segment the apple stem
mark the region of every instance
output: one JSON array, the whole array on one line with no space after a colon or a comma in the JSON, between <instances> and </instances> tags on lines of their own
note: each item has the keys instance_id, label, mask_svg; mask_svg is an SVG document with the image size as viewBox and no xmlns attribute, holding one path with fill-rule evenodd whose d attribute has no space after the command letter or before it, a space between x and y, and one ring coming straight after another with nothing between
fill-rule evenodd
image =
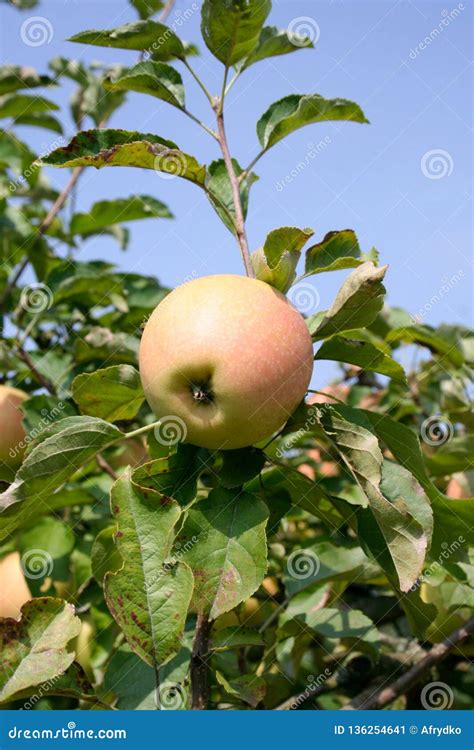
<instances>
[{"instance_id":1,"label":"apple stem","mask_svg":"<svg viewBox=\"0 0 474 750\"><path fill-rule=\"evenodd\" d=\"M232 192L235 214L235 220L234 225L246 273L250 278L255 278L255 274L250 255L245 226L245 222L240 191L240 184L235 172L227 141L226 132L224 122L223 101L223 96L215 105L215 109L217 117L218 138L227 172L229 177Z\"/></svg>"},{"instance_id":2,"label":"apple stem","mask_svg":"<svg viewBox=\"0 0 474 750\"><path fill-rule=\"evenodd\" d=\"M192 710L203 710L207 709L209 691L208 682L208 665L207 661L209 649L209 641L212 625L207 616L200 613L197 617L196 627L192 650L191 661L191 668Z\"/></svg>"}]
</instances>

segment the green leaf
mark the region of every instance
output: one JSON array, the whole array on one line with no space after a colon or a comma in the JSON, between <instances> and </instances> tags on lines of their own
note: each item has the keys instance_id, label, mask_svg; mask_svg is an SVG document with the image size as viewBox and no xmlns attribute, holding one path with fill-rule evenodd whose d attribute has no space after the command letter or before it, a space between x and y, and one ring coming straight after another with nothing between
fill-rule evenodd
<instances>
[{"instance_id":1,"label":"green leaf","mask_svg":"<svg viewBox=\"0 0 474 750\"><path fill-rule=\"evenodd\" d=\"M406 384L406 375L403 367L390 356L373 344L368 342L349 339L341 336L334 336L322 344L315 356L315 360L328 360L346 363L361 367L363 371L376 372Z\"/></svg>"},{"instance_id":2,"label":"green leaf","mask_svg":"<svg viewBox=\"0 0 474 750\"><path fill-rule=\"evenodd\" d=\"M162 10L164 6L163 0L130 0L131 4L135 7L141 19L146 19L155 14L158 10Z\"/></svg>"},{"instance_id":3,"label":"green leaf","mask_svg":"<svg viewBox=\"0 0 474 750\"><path fill-rule=\"evenodd\" d=\"M81 32L71 37L68 41L91 45L141 51L146 50L156 59L163 60L168 60L172 58L184 59L185 55L185 49L183 44L172 29L161 23L150 20L141 20L135 22L127 23L114 29L106 30L90 30Z\"/></svg>"},{"instance_id":4,"label":"green leaf","mask_svg":"<svg viewBox=\"0 0 474 750\"><path fill-rule=\"evenodd\" d=\"M344 331L367 327L374 319L383 306L383 297L385 289L382 283L387 266L377 268L370 262L366 262L352 272L343 283L331 307L323 316L314 316L308 320L308 326L314 340L325 338Z\"/></svg>"},{"instance_id":5,"label":"green leaf","mask_svg":"<svg viewBox=\"0 0 474 750\"><path fill-rule=\"evenodd\" d=\"M9 65L2 65L0 68L0 94L3 94L27 88L33 88L54 85L54 81L48 76L40 75L32 68L27 66Z\"/></svg>"},{"instance_id":6,"label":"green leaf","mask_svg":"<svg viewBox=\"0 0 474 750\"><path fill-rule=\"evenodd\" d=\"M314 245L307 250L305 261L305 275L310 275L323 272L357 267L363 262L360 258L360 249L358 241L354 231L349 229L344 230L333 231L326 234L321 242Z\"/></svg>"},{"instance_id":7,"label":"green leaf","mask_svg":"<svg viewBox=\"0 0 474 750\"><path fill-rule=\"evenodd\" d=\"M452 545L461 539L461 544L454 544L450 550L450 560L465 559L468 546L474 545L474 499L454 499L445 497L437 488L428 476L421 451L418 437L410 428L397 422L388 416L364 410L363 414L370 423L373 431L386 445L399 462L414 475L432 502L434 518L433 537L430 553L432 558L436 559L444 552L446 543Z\"/></svg>"},{"instance_id":8,"label":"green leaf","mask_svg":"<svg viewBox=\"0 0 474 750\"><path fill-rule=\"evenodd\" d=\"M287 253L299 256L302 248L314 233L312 229L300 229L293 227L281 227L270 232L267 237L263 249L270 269L274 269L278 267L283 257Z\"/></svg>"},{"instance_id":9,"label":"green leaf","mask_svg":"<svg viewBox=\"0 0 474 750\"><path fill-rule=\"evenodd\" d=\"M2 542L17 530L26 527L40 515L57 511L70 507L95 504L98 499L85 488L83 489L63 489L49 496L46 503L43 499L39 502L35 494L26 498L20 503L16 503L4 509L0 506L0 542Z\"/></svg>"},{"instance_id":10,"label":"green leaf","mask_svg":"<svg viewBox=\"0 0 474 750\"><path fill-rule=\"evenodd\" d=\"M0 513L10 506L35 494L38 502L48 497L80 468L101 450L123 436L123 433L112 425L102 420L89 417L67 417L50 425L40 436L41 441L29 452L16 475L15 482L0 495Z\"/></svg>"},{"instance_id":11,"label":"green leaf","mask_svg":"<svg viewBox=\"0 0 474 750\"><path fill-rule=\"evenodd\" d=\"M273 103L260 119L257 124L257 134L264 151L270 148L283 138L301 127L314 123L328 121L349 121L361 123L368 122L359 106L353 102L343 99L336 99L328 100L317 94L307 95L293 94Z\"/></svg>"},{"instance_id":12,"label":"green leaf","mask_svg":"<svg viewBox=\"0 0 474 750\"><path fill-rule=\"evenodd\" d=\"M387 342L392 344L396 342L413 343L419 344L427 347L430 351L445 355L448 360L456 366L461 366L464 362L464 357L461 349L451 334L443 338L436 329L426 325L413 325L394 329L390 331L386 338Z\"/></svg>"},{"instance_id":13,"label":"green leaf","mask_svg":"<svg viewBox=\"0 0 474 750\"><path fill-rule=\"evenodd\" d=\"M155 667L168 661L179 651L193 586L193 577L191 571L183 561L175 559L168 560L171 550L175 526L181 515L179 504L170 498L150 490L143 492L131 479L127 470L112 488L111 501L112 511L118 527L115 537L118 551L123 561L123 566L117 573L107 573L104 582L105 597L111 613L121 628L132 650L146 662Z\"/></svg>"},{"instance_id":14,"label":"green leaf","mask_svg":"<svg viewBox=\"0 0 474 750\"><path fill-rule=\"evenodd\" d=\"M60 122L53 116L46 114L27 114L18 116L14 119L14 125L19 126L38 127L62 134L63 132L63 128Z\"/></svg>"},{"instance_id":15,"label":"green leaf","mask_svg":"<svg viewBox=\"0 0 474 750\"><path fill-rule=\"evenodd\" d=\"M81 132L73 138L69 145L55 150L41 160L42 165L61 167L94 166L98 168L109 166L132 166L160 171L173 176L179 176L201 186L205 185L205 167L199 164L195 158L183 152L172 142L155 135L122 130L100 129Z\"/></svg>"},{"instance_id":16,"label":"green leaf","mask_svg":"<svg viewBox=\"0 0 474 750\"><path fill-rule=\"evenodd\" d=\"M197 536L197 542L190 547L183 557L193 571L195 583L193 598L193 608L199 613L209 615L212 620L235 607L254 593L261 583L267 569L267 554L265 532L268 510L264 502L254 495L221 488L210 491L208 498L197 501L190 509L180 539L183 544Z\"/></svg>"},{"instance_id":17,"label":"green leaf","mask_svg":"<svg viewBox=\"0 0 474 750\"><path fill-rule=\"evenodd\" d=\"M444 476L459 472L468 471L472 469L474 452L474 436L470 435L453 437L447 442L439 446L434 448L434 452L426 456L425 461L429 471L432 476Z\"/></svg>"},{"instance_id":18,"label":"green leaf","mask_svg":"<svg viewBox=\"0 0 474 750\"><path fill-rule=\"evenodd\" d=\"M228 694L241 700L249 704L253 709L262 701L266 693L266 684L264 679L256 675L244 675L227 680L222 673L216 670L216 677L217 681L224 689Z\"/></svg>"},{"instance_id":19,"label":"green leaf","mask_svg":"<svg viewBox=\"0 0 474 750\"><path fill-rule=\"evenodd\" d=\"M263 25L271 9L271 0L203 0L202 11L201 32L206 45L213 55L228 68L249 55L258 45Z\"/></svg>"},{"instance_id":20,"label":"green leaf","mask_svg":"<svg viewBox=\"0 0 474 750\"><path fill-rule=\"evenodd\" d=\"M38 598L26 603L22 608L21 620L5 619L0 620L0 650L2 654L0 665L0 702L4 702L19 692L48 681L53 681L67 670L74 660L74 652L68 650L68 643L80 633L81 622L75 615L73 606L59 599L49 598Z\"/></svg>"},{"instance_id":21,"label":"green leaf","mask_svg":"<svg viewBox=\"0 0 474 750\"><path fill-rule=\"evenodd\" d=\"M315 48L310 38L295 34L285 29L281 30L275 27L267 26L262 29L257 47L253 51L243 62L241 66L242 71L261 60L294 52L302 48Z\"/></svg>"},{"instance_id":22,"label":"green leaf","mask_svg":"<svg viewBox=\"0 0 474 750\"><path fill-rule=\"evenodd\" d=\"M165 204L149 195L133 195L128 198L99 201L93 205L87 213L75 213L70 224L70 233L85 235L118 222L125 222L148 218L174 218Z\"/></svg>"},{"instance_id":23,"label":"green leaf","mask_svg":"<svg viewBox=\"0 0 474 750\"><path fill-rule=\"evenodd\" d=\"M106 669L104 680L104 690L115 695L117 699L115 707L119 710L156 710L156 675L154 670L134 653L125 645L119 648L111 657Z\"/></svg>"},{"instance_id":24,"label":"green leaf","mask_svg":"<svg viewBox=\"0 0 474 750\"><path fill-rule=\"evenodd\" d=\"M311 229L299 229L291 227L282 227L269 233L266 239L264 247L254 252L251 257L253 266L258 279L267 283L284 293L291 287L296 275L296 269L300 256L302 247L313 234Z\"/></svg>"},{"instance_id":25,"label":"green leaf","mask_svg":"<svg viewBox=\"0 0 474 750\"><path fill-rule=\"evenodd\" d=\"M410 505L407 497L399 496L395 502L391 502L383 494L381 485L383 457L377 439L373 434L368 423L365 427L363 417L359 416L357 422L348 420L348 415L353 415L357 410L347 410L343 407L325 406L319 410L321 424L329 440L335 447L367 499L367 508L358 510L358 535L362 544L380 564L388 576L396 576L400 590L406 592L413 586L422 570L430 538L431 528L427 528L421 523L422 519ZM372 544L377 533L379 539L376 556Z\"/></svg>"},{"instance_id":26,"label":"green leaf","mask_svg":"<svg viewBox=\"0 0 474 750\"><path fill-rule=\"evenodd\" d=\"M337 546L331 541L322 541L311 545L295 549L288 558L284 580L285 589L288 595L292 596L302 590L316 583L338 580L364 580L362 574L365 569L371 570L371 563L360 547L345 547Z\"/></svg>"},{"instance_id":27,"label":"green leaf","mask_svg":"<svg viewBox=\"0 0 474 750\"><path fill-rule=\"evenodd\" d=\"M226 226L231 232L235 233L235 210L231 185L227 170L223 159L212 161L208 167L205 182L205 186L211 203L218 214ZM258 178L253 172L240 181L240 194L243 212L245 218L247 214L249 193L251 187ZM241 175L243 170L235 159L232 160L235 173L238 178Z\"/></svg>"},{"instance_id":28,"label":"green leaf","mask_svg":"<svg viewBox=\"0 0 474 750\"><path fill-rule=\"evenodd\" d=\"M185 94L181 75L171 66L151 60L138 63L132 68L120 70L105 80L104 85L107 90L114 91L131 91L148 94L164 101L180 109L184 109L185 103Z\"/></svg>"},{"instance_id":29,"label":"green leaf","mask_svg":"<svg viewBox=\"0 0 474 750\"><path fill-rule=\"evenodd\" d=\"M81 374L76 377L71 386L73 399L78 405L82 413L112 422L122 420L134 419L144 401L144 395L138 371L130 365L118 365L95 371L90 374Z\"/></svg>"},{"instance_id":30,"label":"green leaf","mask_svg":"<svg viewBox=\"0 0 474 750\"><path fill-rule=\"evenodd\" d=\"M17 117L23 115L37 114L60 109L57 104L43 97L36 97L23 94L12 94L0 97L0 118Z\"/></svg>"},{"instance_id":31,"label":"green leaf","mask_svg":"<svg viewBox=\"0 0 474 750\"><path fill-rule=\"evenodd\" d=\"M239 626L228 626L215 631L212 635L210 649L217 652L224 651L230 649L251 646L257 646L264 645L264 637L256 630Z\"/></svg>"},{"instance_id":32,"label":"green leaf","mask_svg":"<svg viewBox=\"0 0 474 750\"><path fill-rule=\"evenodd\" d=\"M176 452L168 458L163 458L147 463L136 470L133 475L133 479L142 486L147 487L163 494L171 496L183 505L190 503L196 497L198 477L206 466L209 456L208 451L189 444L181 444L177 446Z\"/></svg>"},{"instance_id":33,"label":"green leaf","mask_svg":"<svg viewBox=\"0 0 474 750\"><path fill-rule=\"evenodd\" d=\"M329 607L321 609L308 607L307 596L303 592L293 599L289 607L283 614L280 620L279 629L282 635L289 636L312 630L322 637L330 639L342 639L353 647L357 646L361 648L365 647L377 657L379 652L379 634L373 622L362 612L358 610L341 610Z\"/></svg>"},{"instance_id":34,"label":"green leaf","mask_svg":"<svg viewBox=\"0 0 474 750\"><path fill-rule=\"evenodd\" d=\"M75 361L79 364L84 364L92 362L109 365L126 363L137 366L138 362L139 339L132 335L120 332L112 332L110 329L102 327L94 327L81 338L77 338L75 344Z\"/></svg>"},{"instance_id":35,"label":"green leaf","mask_svg":"<svg viewBox=\"0 0 474 750\"><path fill-rule=\"evenodd\" d=\"M247 448L224 451L221 453L223 463L219 475L220 481L223 486L230 489L241 486L255 477L259 475L265 464L266 459L264 453L260 449L253 447Z\"/></svg>"},{"instance_id":36,"label":"green leaf","mask_svg":"<svg viewBox=\"0 0 474 750\"><path fill-rule=\"evenodd\" d=\"M110 572L117 572L122 566L123 562L114 541L116 531L114 527L108 527L99 532L94 541L91 552L91 562L92 574L99 585L102 586L105 575Z\"/></svg>"}]
</instances>

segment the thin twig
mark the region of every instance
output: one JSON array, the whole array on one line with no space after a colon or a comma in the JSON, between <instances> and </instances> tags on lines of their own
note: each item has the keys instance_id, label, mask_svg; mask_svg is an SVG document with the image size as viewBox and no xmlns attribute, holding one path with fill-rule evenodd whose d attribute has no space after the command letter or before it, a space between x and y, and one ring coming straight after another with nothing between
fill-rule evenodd
<instances>
[{"instance_id":1,"label":"thin twig","mask_svg":"<svg viewBox=\"0 0 474 750\"><path fill-rule=\"evenodd\" d=\"M217 122L220 145L231 186L235 213L235 228L246 273L250 278L255 278L255 272L252 263L249 250L241 198L239 181L236 175L229 150L227 142L224 120L224 115L223 111L217 111Z\"/></svg>"},{"instance_id":2,"label":"thin twig","mask_svg":"<svg viewBox=\"0 0 474 750\"><path fill-rule=\"evenodd\" d=\"M106 460L101 454L96 454L96 462L100 468L108 474L114 481L118 479L118 475Z\"/></svg>"},{"instance_id":3,"label":"thin twig","mask_svg":"<svg viewBox=\"0 0 474 750\"><path fill-rule=\"evenodd\" d=\"M41 385L43 387L52 395L56 395L56 389L53 383L47 378L41 374L34 364L28 352L26 352L22 346L17 347L17 352L20 359L26 364L30 371L35 377Z\"/></svg>"},{"instance_id":4,"label":"thin twig","mask_svg":"<svg viewBox=\"0 0 474 750\"><path fill-rule=\"evenodd\" d=\"M176 0L167 0L166 4L159 15L159 22L164 23L167 19L170 13L173 8L175 1Z\"/></svg>"},{"instance_id":5,"label":"thin twig","mask_svg":"<svg viewBox=\"0 0 474 750\"><path fill-rule=\"evenodd\" d=\"M358 696L342 710L380 709L391 703L399 696L403 694L421 679L427 671L438 664L451 652L453 648L461 643L470 635L474 633L474 616L462 626L449 635L444 641L433 646L426 656L390 685L379 689L362 700Z\"/></svg>"},{"instance_id":6,"label":"thin twig","mask_svg":"<svg viewBox=\"0 0 474 750\"><path fill-rule=\"evenodd\" d=\"M208 664L209 640L212 624L206 615L198 615L195 634L192 651L191 664L192 710L203 710L207 708L209 695L208 678Z\"/></svg>"}]
</instances>

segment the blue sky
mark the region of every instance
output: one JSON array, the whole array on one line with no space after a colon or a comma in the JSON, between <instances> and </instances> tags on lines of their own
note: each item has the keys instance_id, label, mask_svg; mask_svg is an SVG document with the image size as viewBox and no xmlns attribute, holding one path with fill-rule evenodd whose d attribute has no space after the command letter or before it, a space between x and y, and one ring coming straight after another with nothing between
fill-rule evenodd
<instances>
[{"instance_id":1,"label":"blue sky","mask_svg":"<svg viewBox=\"0 0 474 750\"><path fill-rule=\"evenodd\" d=\"M267 232L281 225L313 226L317 241L330 229L354 228L364 251L376 246L383 262L390 266L386 281L389 304L403 306L413 315L426 306L423 322L434 325L442 321L472 324L472 114L472 6L470 2L422 2L275 0L270 22L275 25L307 24L318 37L316 48L265 61L246 71L228 96L226 115L231 151L245 165L259 150L254 124L272 102L290 93L318 93L326 97L344 97L360 103L371 124L327 123L305 127L275 146L256 166L260 179L252 189L247 231L252 249L262 244ZM176 221L150 220L129 224L132 232L129 250L124 255L110 238L96 238L84 244L80 259L107 258L123 269L155 275L171 287L190 276L243 272L237 245L198 189L178 179L167 180L147 170L113 168L85 171L78 190L77 209L85 212L96 200L146 193L165 201L176 216ZM127 0L45 0L33 10L21 13L1 4L0 61L25 64L46 72L47 60L58 55L132 65L137 53L68 43L65 38L87 28L110 28L137 18ZM114 115L111 126L156 133L170 139L204 163L219 157L216 143L175 109L152 97L130 93L127 104ZM176 29L181 38L198 43L203 54L192 63L214 94L221 88L222 68L199 39L200 12L196 10ZM46 18L53 32L49 43L28 47L21 39L21 24L32 15ZM188 108L211 126L213 116L204 97L181 64L177 63L185 83ZM329 306L345 273L319 275L311 281L319 296L321 310ZM70 82L44 93L62 106L67 139L75 133L67 111L67 101L75 86ZM22 127L20 135L39 151L55 138L49 132ZM202 3L178 0L168 23ZM429 302L455 273L460 278L434 305ZM59 187L68 178L65 171L49 170L50 179ZM301 161L305 168L292 173ZM334 369L323 368L324 378Z\"/></svg>"}]
</instances>

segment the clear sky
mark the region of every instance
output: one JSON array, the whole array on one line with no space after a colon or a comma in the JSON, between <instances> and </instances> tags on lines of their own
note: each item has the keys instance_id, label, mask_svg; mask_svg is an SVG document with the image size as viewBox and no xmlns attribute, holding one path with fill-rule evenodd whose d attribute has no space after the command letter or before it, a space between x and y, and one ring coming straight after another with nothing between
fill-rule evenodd
<instances>
[{"instance_id":1,"label":"clear sky","mask_svg":"<svg viewBox=\"0 0 474 750\"><path fill-rule=\"evenodd\" d=\"M354 228L364 251L375 246L390 267L386 280L389 304L403 306L413 315L426 306L423 322L434 325L443 321L472 325L472 1L424 2L274 0L270 22L283 28L292 23L308 26L317 38L316 48L261 62L244 73L227 98L227 125L232 153L245 166L259 150L254 124L272 102L290 93L318 93L326 97L344 97L359 102L371 124L327 123L302 128L274 147L256 166L260 180L252 188L248 222L249 241L253 250L262 243L268 231L282 225L313 226L317 241L332 229ZM177 220L149 220L133 223L129 249L124 255L110 238L95 238L84 244L79 258L113 260L122 269L154 275L172 287L190 276L243 272L238 248L199 189L179 179L166 179L151 171L127 168L90 169L81 177L76 208L84 212L97 200L146 193L167 202ZM21 13L1 3L0 55L2 63L22 63L46 72L48 59L57 55L131 65L137 60L136 52L78 45L63 40L83 29L112 28L137 18L127 0L44 0L35 9ZM173 108L154 98L134 93L112 119L111 126L155 133L170 139L205 163L219 157L216 144L203 131ZM202 55L192 60L195 68L215 94L221 88L222 68L199 39L199 9L175 29L182 38L199 44ZM32 15L48 19L51 30L47 44L29 46L21 40L21 24ZM213 123L207 102L181 64L177 63L185 83L188 108L209 124ZM319 294L321 310L329 306L346 272L315 276L311 282ZM75 133L66 108L75 84L65 80L61 86L44 93L62 106L66 140ZM20 135L39 151L56 138L48 131L21 127ZM168 22L171 26L184 13L202 4L191 0L178 0ZM61 186L68 177L65 170L48 170L55 185ZM445 293L439 291L455 273L459 278ZM322 380L334 369L321 368ZM303 160L305 168L292 173ZM434 294L442 299L431 305Z\"/></svg>"}]
</instances>

